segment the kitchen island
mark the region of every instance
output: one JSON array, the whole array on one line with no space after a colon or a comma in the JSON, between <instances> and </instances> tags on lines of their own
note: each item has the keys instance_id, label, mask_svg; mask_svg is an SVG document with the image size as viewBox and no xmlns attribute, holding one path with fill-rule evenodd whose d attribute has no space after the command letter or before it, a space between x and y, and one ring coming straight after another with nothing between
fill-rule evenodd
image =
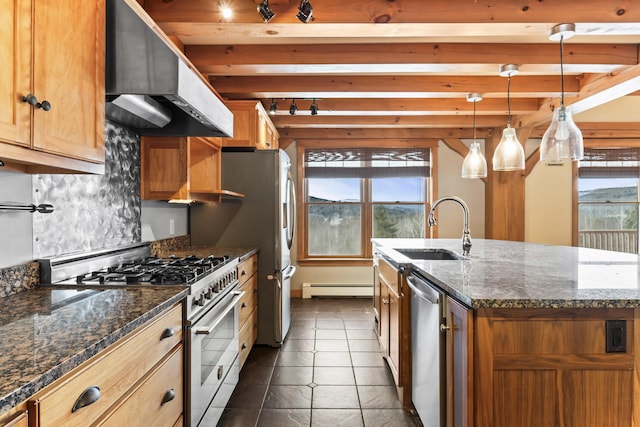
<instances>
[{"instance_id":1,"label":"kitchen island","mask_svg":"<svg viewBox=\"0 0 640 427\"><path fill-rule=\"evenodd\" d=\"M398 273L400 301L398 305L399 387L405 394L405 408L411 385L411 364L421 363L410 358L410 291L406 284L406 277L413 273L423 278L446 294L445 323L441 326L445 336L446 396L444 408L448 425L483 426L582 426L599 425L622 426L638 425L640 421L640 350L640 285L637 256L589 249L502 241L475 239L469 255L463 259L445 260L418 259L420 251L449 251L462 256L461 240L455 239L373 239L374 251L381 259L380 264L392 266ZM382 275L381 283L390 281Z\"/></svg>"}]
</instances>

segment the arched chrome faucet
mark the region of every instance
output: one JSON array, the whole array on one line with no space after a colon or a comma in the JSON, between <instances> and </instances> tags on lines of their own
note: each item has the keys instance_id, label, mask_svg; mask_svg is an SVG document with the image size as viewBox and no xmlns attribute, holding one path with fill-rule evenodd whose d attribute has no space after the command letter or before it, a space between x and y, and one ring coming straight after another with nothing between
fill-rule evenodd
<instances>
[{"instance_id":1,"label":"arched chrome faucet","mask_svg":"<svg viewBox=\"0 0 640 427\"><path fill-rule=\"evenodd\" d=\"M469 211L468 207L464 201L458 197L452 196L447 196L439 199L433 204L428 216L428 225L431 227L436 225L437 221L434 215L435 210L439 204L447 200L454 201L462 207L464 215L464 226L462 239L463 253L464 256L468 256L472 245L470 236L469 223Z\"/></svg>"}]
</instances>

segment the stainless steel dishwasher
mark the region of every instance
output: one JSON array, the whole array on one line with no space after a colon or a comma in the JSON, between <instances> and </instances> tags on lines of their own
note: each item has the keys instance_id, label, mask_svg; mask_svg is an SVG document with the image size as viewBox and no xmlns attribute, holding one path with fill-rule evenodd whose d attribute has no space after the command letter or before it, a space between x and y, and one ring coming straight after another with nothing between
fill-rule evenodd
<instances>
[{"instance_id":1,"label":"stainless steel dishwasher","mask_svg":"<svg viewBox=\"0 0 640 427\"><path fill-rule=\"evenodd\" d=\"M446 420L445 395L445 339L444 328L446 324L444 318L446 300L445 294L422 277L412 274L406 277L411 291L411 345L412 367L412 401L422 422L425 427L444 427Z\"/></svg>"}]
</instances>

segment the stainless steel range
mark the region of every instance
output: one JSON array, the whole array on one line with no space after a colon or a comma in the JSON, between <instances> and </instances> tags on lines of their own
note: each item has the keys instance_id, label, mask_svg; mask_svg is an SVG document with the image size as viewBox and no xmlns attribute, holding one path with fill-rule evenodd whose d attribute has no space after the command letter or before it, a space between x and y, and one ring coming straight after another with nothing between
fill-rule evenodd
<instances>
[{"instance_id":1,"label":"stainless steel range","mask_svg":"<svg viewBox=\"0 0 640 427\"><path fill-rule=\"evenodd\" d=\"M189 287L189 295L186 305L187 324L185 332L187 395L186 418L192 426L203 425L216 425L239 379L238 350L238 311L237 304L243 294L238 289L237 267L238 259L223 255L174 257L160 258L151 256L150 245L143 243L122 248L101 250L40 260L41 284L87 287L184 285Z\"/></svg>"}]
</instances>

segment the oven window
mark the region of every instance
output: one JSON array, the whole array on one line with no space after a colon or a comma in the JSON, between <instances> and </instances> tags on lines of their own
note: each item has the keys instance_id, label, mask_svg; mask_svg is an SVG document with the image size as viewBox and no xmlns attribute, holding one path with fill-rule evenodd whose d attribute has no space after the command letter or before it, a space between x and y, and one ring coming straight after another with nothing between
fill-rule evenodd
<instances>
[{"instance_id":1,"label":"oven window","mask_svg":"<svg viewBox=\"0 0 640 427\"><path fill-rule=\"evenodd\" d=\"M235 330L234 323L234 310L231 310L223 319L211 334L204 336L201 347L201 384L203 384L218 365L225 352L233 342Z\"/></svg>"}]
</instances>

